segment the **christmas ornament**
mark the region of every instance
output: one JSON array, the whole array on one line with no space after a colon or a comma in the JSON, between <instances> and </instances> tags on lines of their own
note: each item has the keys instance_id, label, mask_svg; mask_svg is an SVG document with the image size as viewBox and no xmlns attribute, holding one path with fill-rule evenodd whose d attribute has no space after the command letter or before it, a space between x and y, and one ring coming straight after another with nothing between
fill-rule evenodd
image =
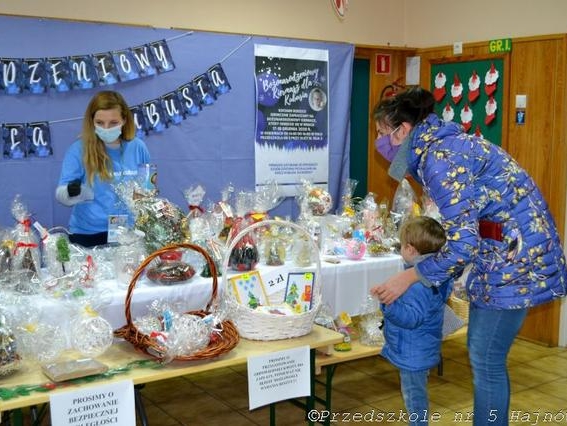
<instances>
[{"instance_id":1,"label":"christmas ornament","mask_svg":"<svg viewBox=\"0 0 567 426\"><path fill-rule=\"evenodd\" d=\"M448 101L445 107L442 112L442 119L446 122L452 121L454 117L454 110L450 104Z\"/></svg>"},{"instance_id":2,"label":"christmas ornament","mask_svg":"<svg viewBox=\"0 0 567 426\"><path fill-rule=\"evenodd\" d=\"M483 135L481 131L480 125L477 124L474 135L480 138L483 138Z\"/></svg>"},{"instance_id":3,"label":"christmas ornament","mask_svg":"<svg viewBox=\"0 0 567 426\"><path fill-rule=\"evenodd\" d=\"M442 72L438 72L435 77L434 84L434 88L433 95L436 102L439 102L445 97L446 93L445 85L447 80L446 75Z\"/></svg>"},{"instance_id":4,"label":"christmas ornament","mask_svg":"<svg viewBox=\"0 0 567 426\"><path fill-rule=\"evenodd\" d=\"M451 87L451 95L452 99L455 104L458 104L462 98L463 90L463 86L459 78L458 74L455 73L454 77L454 81Z\"/></svg>"},{"instance_id":5,"label":"christmas ornament","mask_svg":"<svg viewBox=\"0 0 567 426\"><path fill-rule=\"evenodd\" d=\"M499 73L496 69L493 62L491 64L490 68L487 72L485 76L485 89L484 87L485 92L488 96L492 96L495 91L496 91L497 87L497 81L499 77Z\"/></svg>"},{"instance_id":6,"label":"christmas ornament","mask_svg":"<svg viewBox=\"0 0 567 426\"><path fill-rule=\"evenodd\" d=\"M113 329L109 322L90 309L86 308L87 312L80 320L73 323L72 336L72 347L86 357L96 357L105 353L112 344L113 340Z\"/></svg>"},{"instance_id":7,"label":"christmas ornament","mask_svg":"<svg viewBox=\"0 0 567 426\"><path fill-rule=\"evenodd\" d=\"M485 108L486 116L484 121L486 125L488 125L494 121L497 109L497 102L491 95L489 99L486 103Z\"/></svg>"},{"instance_id":8,"label":"christmas ornament","mask_svg":"<svg viewBox=\"0 0 567 426\"><path fill-rule=\"evenodd\" d=\"M472 103L477 100L480 94L480 87L481 81L478 75L477 74L476 70L472 70L474 71L469 79L468 84L469 89L468 98L469 102Z\"/></svg>"},{"instance_id":9,"label":"christmas ornament","mask_svg":"<svg viewBox=\"0 0 567 426\"><path fill-rule=\"evenodd\" d=\"M461 122L465 132L468 132L472 126L473 112L470 108L468 103L466 103L462 110L461 109L460 116Z\"/></svg>"}]
</instances>

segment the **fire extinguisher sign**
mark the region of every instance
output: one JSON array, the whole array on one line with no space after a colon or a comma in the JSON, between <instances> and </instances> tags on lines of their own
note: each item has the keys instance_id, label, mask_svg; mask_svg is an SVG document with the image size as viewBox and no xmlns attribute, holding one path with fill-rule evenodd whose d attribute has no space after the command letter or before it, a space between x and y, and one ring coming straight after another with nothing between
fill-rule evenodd
<instances>
[{"instance_id":1,"label":"fire extinguisher sign","mask_svg":"<svg viewBox=\"0 0 567 426\"><path fill-rule=\"evenodd\" d=\"M389 54L376 54L376 74L390 74L391 72L391 55Z\"/></svg>"}]
</instances>

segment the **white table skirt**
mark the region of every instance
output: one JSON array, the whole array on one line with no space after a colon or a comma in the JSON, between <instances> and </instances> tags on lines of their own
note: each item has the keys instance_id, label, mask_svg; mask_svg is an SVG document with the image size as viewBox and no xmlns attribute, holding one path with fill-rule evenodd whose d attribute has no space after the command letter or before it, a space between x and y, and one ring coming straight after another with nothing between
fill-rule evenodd
<instances>
[{"instance_id":1,"label":"white table skirt","mask_svg":"<svg viewBox=\"0 0 567 426\"><path fill-rule=\"evenodd\" d=\"M399 271L403 270L403 264L400 255L387 255L379 257L370 257L357 261L342 259L340 264L321 262L321 280L322 302L328 304L334 316L344 311L352 315L357 315L371 287L382 282ZM135 287L131 304L131 313L133 319L147 314L149 305L155 300L165 300L182 310L197 310L204 309L211 296L212 287L210 278L205 279L197 276L188 282L175 285L157 285L145 279L139 280ZM101 284L111 290L112 298L111 302L102 309L101 315L109 321L115 329L126 323L124 308L127 286L113 281L106 281ZM277 268L263 266L259 269L261 274L274 274ZM218 280L219 292L223 291L223 281L220 276Z\"/></svg>"},{"instance_id":2,"label":"white table skirt","mask_svg":"<svg viewBox=\"0 0 567 426\"><path fill-rule=\"evenodd\" d=\"M401 257L397 255L386 255L379 257L370 257L357 261L353 261L341 258L339 265L321 261L321 281L322 301L329 305L334 316L343 311L356 316L371 287L382 282L403 268ZM195 276L188 282L172 285L160 285L153 283L144 277L136 283L130 307L132 320L148 314L150 304L155 301L166 301L177 310L182 311L200 310L205 308L211 297L212 279ZM104 302L99 310L100 315L111 323L114 330L126 324L125 301L128 285L114 280L105 280L97 282L97 288L102 291ZM78 308L60 300L38 295L28 296L30 304L41 311L41 320L64 329L70 329ZM270 277L282 270L289 271L289 266L279 267L260 266L259 271L262 276ZM218 277L219 292L223 292L223 279Z\"/></svg>"},{"instance_id":3,"label":"white table skirt","mask_svg":"<svg viewBox=\"0 0 567 426\"><path fill-rule=\"evenodd\" d=\"M384 281L396 273L403 270L403 262L400 255L388 255L379 257L368 257L358 261L353 261L341 259L341 264L334 265L324 262L321 265L323 281L322 292L323 301L329 305L334 316L344 311L351 315L361 314L360 309L368 294L371 287Z\"/></svg>"}]
</instances>

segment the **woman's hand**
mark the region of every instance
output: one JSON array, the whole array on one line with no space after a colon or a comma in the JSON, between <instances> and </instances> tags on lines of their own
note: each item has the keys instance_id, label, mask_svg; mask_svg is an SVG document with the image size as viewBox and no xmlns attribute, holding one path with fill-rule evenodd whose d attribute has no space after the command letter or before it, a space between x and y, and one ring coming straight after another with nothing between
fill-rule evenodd
<instances>
[{"instance_id":1,"label":"woman's hand","mask_svg":"<svg viewBox=\"0 0 567 426\"><path fill-rule=\"evenodd\" d=\"M375 286L370 289L371 295L379 299L381 303L388 305L392 303L396 300L414 283L419 280L414 268L410 268L391 277L383 283Z\"/></svg>"}]
</instances>

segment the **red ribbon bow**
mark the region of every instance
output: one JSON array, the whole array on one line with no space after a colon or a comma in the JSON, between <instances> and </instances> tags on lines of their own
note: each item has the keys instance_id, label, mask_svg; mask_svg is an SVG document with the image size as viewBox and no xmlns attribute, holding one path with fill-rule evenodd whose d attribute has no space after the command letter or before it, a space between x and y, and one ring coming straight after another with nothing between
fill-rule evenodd
<instances>
[{"instance_id":1,"label":"red ribbon bow","mask_svg":"<svg viewBox=\"0 0 567 426\"><path fill-rule=\"evenodd\" d=\"M18 248L37 248L38 246L38 244L34 243L30 243L18 242L16 245L14 252L14 254L17 254L18 250Z\"/></svg>"}]
</instances>

